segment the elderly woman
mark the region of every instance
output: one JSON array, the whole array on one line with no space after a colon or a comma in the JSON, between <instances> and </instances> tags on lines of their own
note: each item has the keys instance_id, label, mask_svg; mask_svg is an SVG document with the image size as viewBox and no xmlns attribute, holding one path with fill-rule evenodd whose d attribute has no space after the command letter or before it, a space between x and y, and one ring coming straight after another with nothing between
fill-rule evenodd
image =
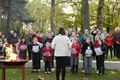
<instances>
[{"instance_id":1,"label":"elderly woman","mask_svg":"<svg viewBox=\"0 0 120 80\"><path fill-rule=\"evenodd\" d=\"M52 48L55 49L54 55L56 58L56 80L59 80L60 73L62 70L62 80L65 80L66 66L66 62L67 56L70 56L70 46L71 48L70 44L71 46L70 39L66 36L64 28L60 28L59 31L58 35L56 36L55 37L52 42Z\"/></svg>"}]
</instances>

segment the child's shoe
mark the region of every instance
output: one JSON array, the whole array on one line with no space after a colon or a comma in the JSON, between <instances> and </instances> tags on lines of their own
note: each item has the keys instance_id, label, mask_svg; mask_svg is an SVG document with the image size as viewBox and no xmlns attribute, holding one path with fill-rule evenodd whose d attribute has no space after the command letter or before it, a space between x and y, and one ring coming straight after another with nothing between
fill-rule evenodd
<instances>
[{"instance_id":1,"label":"child's shoe","mask_svg":"<svg viewBox=\"0 0 120 80\"><path fill-rule=\"evenodd\" d=\"M38 72L40 72L40 69L38 69Z\"/></svg>"},{"instance_id":2,"label":"child's shoe","mask_svg":"<svg viewBox=\"0 0 120 80\"><path fill-rule=\"evenodd\" d=\"M96 73L99 74L99 71L97 69Z\"/></svg>"},{"instance_id":3,"label":"child's shoe","mask_svg":"<svg viewBox=\"0 0 120 80\"><path fill-rule=\"evenodd\" d=\"M34 69L33 68L32 73L34 73L38 70Z\"/></svg>"},{"instance_id":4,"label":"child's shoe","mask_svg":"<svg viewBox=\"0 0 120 80\"><path fill-rule=\"evenodd\" d=\"M47 71L45 71L45 74L47 74Z\"/></svg>"},{"instance_id":5,"label":"child's shoe","mask_svg":"<svg viewBox=\"0 0 120 80\"><path fill-rule=\"evenodd\" d=\"M49 74L52 72L48 71L48 75Z\"/></svg>"}]
</instances>

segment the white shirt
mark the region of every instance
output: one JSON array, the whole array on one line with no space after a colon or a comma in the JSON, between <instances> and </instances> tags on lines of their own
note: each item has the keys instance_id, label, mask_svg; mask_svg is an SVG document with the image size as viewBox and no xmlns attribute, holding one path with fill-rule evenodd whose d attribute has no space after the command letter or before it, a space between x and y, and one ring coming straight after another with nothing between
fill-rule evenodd
<instances>
[{"instance_id":1,"label":"white shirt","mask_svg":"<svg viewBox=\"0 0 120 80\"><path fill-rule=\"evenodd\" d=\"M72 43L70 41L69 37L68 37L65 35L59 35L61 34L58 35L53 39L52 44L52 48L55 49L55 54L54 55L55 57L59 57L70 56L70 50Z\"/></svg>"}]
</instances>

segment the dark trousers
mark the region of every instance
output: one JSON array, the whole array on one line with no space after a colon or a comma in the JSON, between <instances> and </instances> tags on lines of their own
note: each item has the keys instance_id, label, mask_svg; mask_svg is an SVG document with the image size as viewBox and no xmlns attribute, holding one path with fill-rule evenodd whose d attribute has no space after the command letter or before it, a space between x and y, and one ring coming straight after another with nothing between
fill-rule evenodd
<instances>
[{"instance_id":1,"label":"dark trousers","mask_svg":"<svg viewBox=\"0 0 120 80\"><path fill-rule=\"evenodd\" d=\"M113 54L112 50L113 50L112 46L109 47L107 47L107 51L106 58L107 59L109 52L110 49L111 60L113 56Z\"/></svg>"},{"instance_id":2,"label":"dark trousers","mask_svg":"<svg viewBox=\"0 0 120 80\"><path fill-rule=\"evenodd\" d=\"M20 51L19 54L20 59L26 59L27 55L27 51Z\"/></svg>"},{"instance_id":3,"label":"dark trousers","mask_svg":"<svg viewBox=\"0 0 120 80\"><path fill-rule=\"evenodd\" d=\"M113 48L114 53L114 57L117 57L117 45L118 44L114 43Z\"/></svg>"},{"instance_id":4,"label":"dark trousers","mask_svg":"<svg viewBox=\"0 0 120 80\"><path fill-rule=\"evenodd\" d=\"M52 60L51 65L53 69L54 67L54 56L52 56Z\"/></svg>"},{"instance_id":5,"label":"dark trousers","mask_svg":"<svg viewBox=\"0 0 120 80\"><path fill-rule=\"evenodd\" d=\"M56 80L60 80L59 77L62 70L62 80L65 80L66 68L66 61L67 57L56 57Z\"/></svg>"},{"instance_id":6,"label":"dark trousers","mask_svg":"<svg viewBox=\"0 0 120 80\"><path fill-rule=\"evenodd\" d=\"M45 72L49 71L50 73L51 71L51 62L45 61Z\"/></svg>"},{"instance_id":7,"label":"dark trousers","mask_svg":"<svg viewBox=\"0 0 120 80\"><path fill-rule=\"evenodd\" d=\"M105 67L104 67L105 55L103 54L104 55L96 56L96 63L97 69L99 72L99 74L104 74Z\"/></svg>"},{"instance_id":8,"label":"dark trousers","mask_svg":"<svg viewBox=\"0 0 120 80\"><path fill-rule=\"evenodd\" d=\"M85 63L84 59L84 55L82 55L83 59L83 70L85 70L84 68L85 66L85 65L84 61Z\"/></svg>"},{"instance_id":9,"label":"dark trousers","mask_svg":"<svg viewBox=\"0 0 120 80\"><path fill-rule=\"evenodd\" d=\"M70 63L71 57L67 57L67 61L66 59L67 63L66 61L66 67L70 67L71 66Z\"/></svg>"},{"instance_id":10,"label":"dark trousers","mask_svg":"<svg viewBox=\"0 0 120 80\"><path fill-rule=\"evenodd\" d=\"M76 73L78 73L78 65L72 65L71 68L72 66L71 70L73 74Z\"/></svg>"},{"instance_id":11,"label":"dark trousers","mask_svg":"<svg viewBox=\"0 0 120 80\"><path fill-rule=\"evenodd\" d=\"M40 63L40 57L39 53L32 53L32 63L33 69L40 69L41 64Z\"/></svg>"},{"instance_id":12,"label":"dark trousers","mask_svg":"<svg viewBox=\"0 0 120 80\"><path fill-rule=\"evenodd\" d=\"M32 57L31 53L32 55L31 48L32 47L30 43L28 46L28 59L31 60L31 55Z\"/></svg>"},{"instance_id":13,"label":"dark trousers","mask_svg":"<svg viewBox=\"0 0 120 80\"><path fill-rule=\"evenodd\" d=\"M118 47L116 49L117 57L118 58L120 59L120 44L115 45Z\"/></svg>"},{"instance_id":14,"label":"dark trousers","mask_svg":"<svg viewBox=\"0 0 120 80\"><path fill-rule=\"evenodd\" d=\"M78 70L79 58L78 56L71 56L71 70L73 74L76 73L78 73Z\"/></svg>"}]
</instances>

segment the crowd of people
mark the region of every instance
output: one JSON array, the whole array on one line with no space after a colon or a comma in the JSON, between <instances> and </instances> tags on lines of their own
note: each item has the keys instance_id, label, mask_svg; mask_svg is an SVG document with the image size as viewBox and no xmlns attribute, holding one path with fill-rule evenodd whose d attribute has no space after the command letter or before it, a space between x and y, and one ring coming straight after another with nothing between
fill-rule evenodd
<instances>
[{"instance_id":1,"label":"crowd of people","mask_svg":"<svg viewBox=\"0 0 120 80\"><path fill-rule=\"evenodd\" d=\"M42 58L45 63L45 73L51 73L52 68L54 68L54 58L56 61L56 79L59 80L60 73L62 70L62 80L65 80L66 68L66 67L70 67L73 74L77 74L78 72L79 63L79 59L81 59L79 55L81 54L83 59L83 71L85 74L86 75L91 75L92 71L92 59L95 58L96 58L96 66L97 72L99 75L103 75L105 74L105 70L104 61L108 59L109 54L110 52L110 58L117 57L119 60L120 58L120 28L118 27L112 32L108 32L104 30L96 29L90 31L86 29L85 28L84 34L82 34L79 32L74 31L70 30L64 30L64 28L60 28L59 31L58 35L54 36L52 32L48 32L48 35L44 37L45 36L37 31L26 31L18 35L14 30L10 30L9 34L6 38L2 32L0 32L0 58L5 57L5 44L12 44L15 50L15 53L19 55L20 59L27 59L32 60L32 72L39 72L41 68L41 62Z\"/></svg>"}]
</instances>

